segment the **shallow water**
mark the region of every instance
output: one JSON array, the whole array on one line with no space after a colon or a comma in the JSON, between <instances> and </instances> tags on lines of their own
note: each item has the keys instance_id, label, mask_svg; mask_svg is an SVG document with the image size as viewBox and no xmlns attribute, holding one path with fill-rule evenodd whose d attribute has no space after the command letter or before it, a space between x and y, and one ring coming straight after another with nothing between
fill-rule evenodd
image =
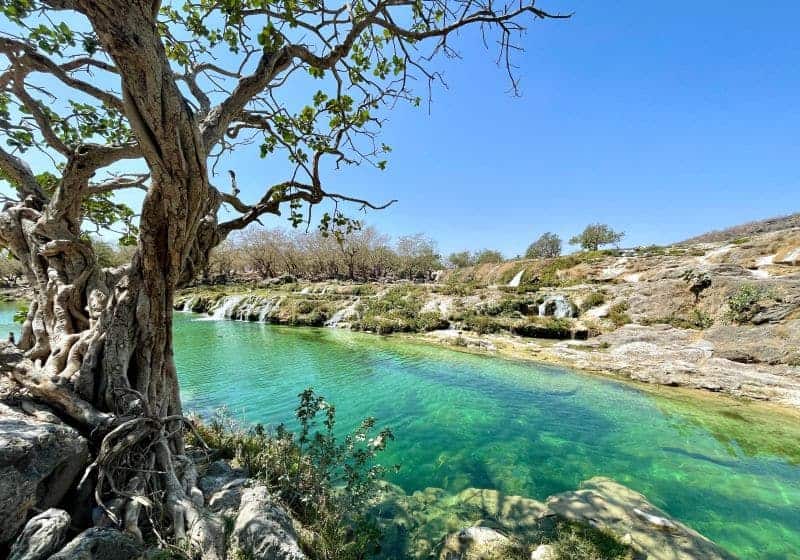
<instances>
[{"instance_id":1,"label":"shallow water","mask_svg":"<svg viewBox=\"0 0 800 560\"><path fill-rule=\"evenodd\" d=\"M775 559L796 557L800 548L800 430L795 419L766 419L756 407L725 401L664 398L615 381L538 364L479 356L363 334L327 329L304 329L227 321L194 321L191 315L178 314L175 331L176 356L186 405L206 414L222 405L249 421L269 424L291 421L297 393L310 385L337 405L338 425L351 426L370 414L393 428L397 436L383 460L403 466L393 480L410 492L434 485L455 492L467 487L484 487L541 499L557 492L574 489L582 480L601 475L615 479L645 494L652 502L743 558Z\"/></svg>"},{"instance_id":2,"label":"shallow water","mask_svg":"<svg viewBox=\"0 0 800 560\"><path fill-rule=\"evenodd\" d=\"M774 416L760 407L694 395L687 399L666 388L660 396L623 383L553 367L468 354L364 334L328 329L293 328L231 321L197 321L192 314L177 313L175 328L176 359L186 407L207 415L222 405L247 421L274 424L291 421L299 392L310 385L336 405L338 425L350 427L369 414L394 429L396 435L383 462L403 464L394 480L409 492L434 485L455 492L467 487L484 487L541 499L557 492L575 489L581 481L596 476L609 476L645 494L649 500L742 558L767 559L800 558L800 427L795 417ZM0 312L0 328L4 328L8 313Z\"/></svg>"}]
</instances>

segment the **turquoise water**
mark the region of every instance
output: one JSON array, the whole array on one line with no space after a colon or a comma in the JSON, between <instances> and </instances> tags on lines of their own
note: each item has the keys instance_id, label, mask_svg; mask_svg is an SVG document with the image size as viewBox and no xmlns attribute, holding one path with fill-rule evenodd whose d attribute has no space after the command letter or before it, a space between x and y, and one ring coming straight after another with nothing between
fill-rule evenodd
<instances>
[{"instance_id":1,"label":"turquoise water","mask_svg":"<svg viewBox=\"0 0 800 560\"><path fill-rule=\"evenodd\" d=\"M369 414L396 431L384 462L403 464L394 480L409 492L434 485L455 492L467 487L491 488L541 499L557 492L574 489L583 479L607 475L645 494L654 503L742 558L771 559L800 558L800 429L796 417L782 417L760 407L719 399L684 398L668 388L659 396L610 380L532 363L484 357L346 331L280 327L254 323L197 320L197 316L178 313L175 328L176 357L186 407L206 414L223 405L245 421L272 424L291 421L299 392L310 385L336 405L339 426L352 426ZM0 313L0 328L4 328L9 313Z\"/></svg>"}]
</instances>

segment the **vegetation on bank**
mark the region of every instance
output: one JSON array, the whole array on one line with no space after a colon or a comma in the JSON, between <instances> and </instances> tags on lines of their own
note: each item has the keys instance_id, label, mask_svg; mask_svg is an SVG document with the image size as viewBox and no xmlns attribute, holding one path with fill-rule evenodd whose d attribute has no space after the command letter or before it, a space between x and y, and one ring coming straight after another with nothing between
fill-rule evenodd
<instances>
[{"instance_id":1,"label":"vegetation on bank","mask_svg":"<svg viewBox=\"0 0 800 560\"><path fill-rule=\"evenodd\" d=\"M298 427L296 432L289 431L283 424L270 431L260 424L247 427L237 422L224 410L219 411L208 421L193 419L194 429L187 434L187 444L197 448L211 448L209 460L222 458L245 470L249 477L265 485L303 527L299 533L300 543L310 557L319 560L360 560L375 556L384 557L381 547L386 523L394 520L378 517L386 487L385 478L388 473L400 469L399 465L385 466L378 462L381 453L395 437L389 428L377 429L375 418L367 418L343 438L337 437L336 408L309 388L298 395L299 404L295 411ZM630 548L605 532L560 519L553 523L545 523L538 532L520 537L511 535L510 545L502 558L526 560L537 545L547 543L553 547L557 560L627 559L632 557ZM160 555L164 559L188 559L191 555L179 548L170 548ZM225 519L229 534L234 520Z\"/></svg>"},{"instance_id":2,"label":"vegetation on bank","mask_svg":"<svg viewBox=\"0 0 800 560\"><path fill-rule=\"evenodd\" d=\"M313 558L345 560L366 558L378 551L380 533L377 523L367 513L368 506L378 497L381 481L388 469L375 461L394 436L389 428L377 429L375 418L367 418L341 440L336 437L336 408L309 388L299 394L300 401L295 413L299 426L296 434L280 424L273 432L258 424L248 428L241 425L221 410L207 423L195 419L195 432L189 434L188 443L199 446L200 440L216 451L216 457L230 460L247 471L250 477L264 484L309 532L300 539Z\"/></svg>"}]
</instances>

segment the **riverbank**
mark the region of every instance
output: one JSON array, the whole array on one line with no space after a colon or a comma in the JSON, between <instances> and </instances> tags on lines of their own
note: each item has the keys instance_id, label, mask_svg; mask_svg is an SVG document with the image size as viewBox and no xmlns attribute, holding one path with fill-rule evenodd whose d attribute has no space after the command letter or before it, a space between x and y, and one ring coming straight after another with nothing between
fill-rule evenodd
<instances>
[{"instance_id":1,"label":"riverbank","mask_svg":"<svg viewBox=\"0 0 800 560\"><path fill-rule=\"evenodd\" d=\"M402 333L424 342L567 366L575 369L659 386L682 387L776 404L800 410L800 273L795 262L781 256L800 243L800 231L768 233L737 243L674 247L667 250L644 249L634 254L591 253L536 261L518 261L443 272L436 283L310 282L288 277L252 284L192 287L177 294L175 309L209 314L214 317L302 326L329 326L385 334Z\"/></svg>"}]
</instances>

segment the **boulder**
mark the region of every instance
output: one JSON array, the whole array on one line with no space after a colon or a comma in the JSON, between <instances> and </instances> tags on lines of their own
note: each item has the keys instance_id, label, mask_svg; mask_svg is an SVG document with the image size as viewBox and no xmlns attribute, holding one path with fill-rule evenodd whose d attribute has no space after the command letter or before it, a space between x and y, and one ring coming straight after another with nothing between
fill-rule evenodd
<instances>
[{"instance_id":1,"label":"boulder","mask_svg":"<svg viewBox=\"0 0 800 560\"><path fill-rule=\"evenodd\" d=\"M231 467L227 461L220 459L209 464L202 476L198 482L198 486L207 498L213 494L220 490L231 482L240 479L246 479L248 475L247 471L243 469Z\"/></svg>"},{"instance_id":2,"label":"boulder","mask_svg":"<svg viewBox=\"0 0 800 560\"><path fill-rule=\"evenodd\" d=\"M554 548L550 545L546 544L542 544L535 549L531 552L530 560L557 560L557 554Z\"/></svg>"},{"instance_id":3,"label":"boulder","mask_svg":"<svg viewBox=\"0 0 800 560\"><path fill-rule=\"evenodd\" d=\"M141 545L133 538L115 529L107 528L91 528L79 534L60 551L48 560L140 560L144 558L144 551Z\"/></svg>"},{"instance_id":4,"label":"boulder","mask_svg":"<svg viewBox=\"0 0 800 560\"><path fill-rule=\"evenodd\" d=\"M509 557L514 545L510 539L501 533L489 527L473 526L449 535L445 540L439 555L439 560L504 560Z\"/></svg>"},{"instance_id":5,"label":"boulder","mask_svg":"<svg viewBox=\"0 0 800 560\"><path fill-rule=\"evenodd\" d=\"M60 549L65 540L71 519L68 513L59 509L51 508L30 519L11 548L8 560L45 560Z\"/></svg>"},{"instance_id":6,"label":"boulder","mask_svg":"<svg viewBox=\"0 0 800 560\"><path fill-rule=\"evenodd\" d=\"M59 504L76 479L84 470L88 457L88 445L86 440L67 424L47 422L0 402L0 542L6 542L15 536L33 508L45 509Z\"/></svg>"},{"instance_id":7,"label":"boulder","mask_svg":"<svg viewBox=\"0 0 800 560\"><path fill-rule=\"evenodd\" d=\"M690 528L671 518L665 513L648 502L644 496L608 478L596 477L581 484L581 489L552 496L547 500L547 505L553 513L567 520L590 526L609 533L630 545L636 553L642 555L649 560L726 560L732 557L708 539Z\"/></svg>"},{"instance_id":8,"label":"boulder","mask_svg":"<svg viewBox=\"0 0 800 560\"><path fill-rule=\"evenodd\" d=\"M306 556L301 550L291 517L272 497L265 486L256 486L243 491L241 498L241 504L231 537L229 552L231 560L242 557L258 560L305 560Z\"/></svg>"}]
</instances>

